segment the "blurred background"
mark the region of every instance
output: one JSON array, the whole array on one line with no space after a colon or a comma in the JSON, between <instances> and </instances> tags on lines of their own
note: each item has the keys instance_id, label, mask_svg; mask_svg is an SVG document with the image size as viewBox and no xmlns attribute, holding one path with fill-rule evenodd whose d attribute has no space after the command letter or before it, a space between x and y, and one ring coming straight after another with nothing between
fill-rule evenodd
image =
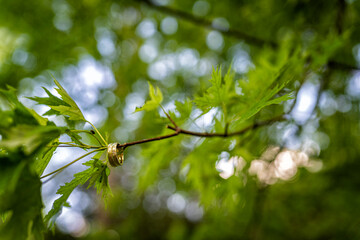
<instances>
[{"instance_id":1,"label":"blurred background","mask_svg":"<svg viewBox=\"0 0 360 240\"><path fill-rule=\"evenodd\" d=\"M174 100L183 101L201 93L208 87L212 69L221 65L226 69L231 65L238 78L245 78L248 71L256 69L263 56L276 56L285 46L298 47L303 52L312 52L313 62L320 62L289 87L296 99L266 111L289 112L287 120L236 138L211 140L184 136L174 139L134 146L126 150L124 165L113 170L109 178L113 193L106 206L93 189L77 188L70 197L71 208L65 208L58 219L55 234L48 233L47 239L287 239L360 239L360 120L360 43L360 3L356 0L337 0L321 1L299 0L222 1L206 0L145 0L131 1L67 0L12 1L0 0L0 87L15 86L22 102L40 113L47 112L47 107L36 105L24 96L46 96L42 86L52 90L54 86L50 73L54 75L79 105L86 118L106 133L111 141L122 143L162 135L167 121L158 117L161 113L133 113L148 97L148 80L160 88L164 95L164 107L168 110L175 109ZM61 184L70 180L73 174L85 168L78 162L42 186L46 213L57 196L56 191ZM82 154L82 150L58 148L46 172L50 172L69 162ZM207 131L214 129L214 111L199 117L199 110L195 108L191 113L194 120L188 125L192 130ZM65 124L61 118L50 118L58 124Z\"/></svg>"}]
</instances>

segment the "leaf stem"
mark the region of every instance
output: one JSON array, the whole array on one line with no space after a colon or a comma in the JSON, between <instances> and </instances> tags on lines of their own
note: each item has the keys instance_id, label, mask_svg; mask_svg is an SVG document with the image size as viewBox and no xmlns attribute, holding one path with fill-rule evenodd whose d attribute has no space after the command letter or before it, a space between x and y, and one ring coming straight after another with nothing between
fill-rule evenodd
<instances>
[{"instance_id":1,"label":"leaf stem","mask_svg":"<svg viewBox=\"0 0 360 240\"><path fill-rule=\"evenodd\" d=\"M166 116L169 120L174 126L176 129L178 127L176 123L175 122L165 110L161 104L160 105L161 109L162 109Z\"/></svg>"},{"instance_id":2,"label":"leaf stem","mask_svg":"<svg viewBox=\"0 0 360 240\"><path fill-rule=\"evenodd\" d=\"M54 147L76 147L80 148L93 149L98 149L99 147L99 146L83 145L48 145L47 147L51 148Z\"/></svg>"},{"instance_id":3,"label":"leaf stem","mask_svg":"<svg viewBox=\"0 0 360 240\"><path fill-rule=\"evenodd\" d=\"M72 142L59 142L59 145L48 145L48 147L72 147L87 148L99 148L99 146L87 145L88 144L79 145ZM106 146L102 146L100 147L104 147ZM62 144L64 145L61 145Z\"/></svg>"},{"instance_id":4,"label":"leaf stem","mask_svg":"<svg viewBox=\"0 0 360 240\"><path fill-rule=\"evenodd\" d=\"M103 137L98 130L90 121L86 120L86 122L87 122L93 127L97 134L98 134L105 145L106 147L108 144L104 138ZM102 143L101 145L103 146Z\"/></svg>"},{"instance_id":5,"label":"leaf stem","mask_svg":"<svg viewBox=\"0 0 360 240\"><path fill-rule=\"evenodd\" d=\"M86 133L90 135L97 140L97 142L101 145L99 146L103 146L103 145L99 139L95 134L90 132L91 131L85 130L70 130L71 132L75 132Z\"/></svg>"},{"instance_id":6,"label":"leaf stem","mask_svg":"<svg viewBox=\"0 0 360 240\"><path fill-rule=\"evenodd\" d=\"M107 149L107 147L102 147L98 148L83 155L69 163L58 169L50 173L40 177L40 179L47 177L64 169L78 161L87 156L95 152L100 151Z\"/></svg>"}]
</instances>

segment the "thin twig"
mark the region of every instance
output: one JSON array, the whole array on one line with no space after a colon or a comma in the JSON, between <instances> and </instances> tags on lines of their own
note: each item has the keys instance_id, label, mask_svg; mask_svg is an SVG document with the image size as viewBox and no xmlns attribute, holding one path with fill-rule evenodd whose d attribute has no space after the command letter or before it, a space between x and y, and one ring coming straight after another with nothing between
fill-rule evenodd
<instances>
[{"instance_id":1,"label":"thin twig","mask_svg":"<svg viewBox=\"0 0 360 240\"><path fill-rule=\"evenodd\" d=\"M125 148L129 146L140 144L148 142L156 141L164 139L173 137L178 135L179 133L180 132L175 132L175 133L167 135L151 138L140 140L128 143L120 144L119 147L121 147Z\"/></svg>"},{"instance_id":2,"label":"thin twig","mask_svg":"<svg viewBox=\"0 0 360 240\"><path fill-rule=\"evenodd\" d=\"M225 124L224 133L225 135L229 135L228 134L229 123L228 122Z\"/></svg>"},{"instance_id":3,"label":"thin twig","mask_svg":"<svg viewBox=\"0 0 360 240\"><path fill-rule=\"evenodd\" d=\"M162 105L160 105L161 109L162 109L166 116L169 120L174 126L176 129L178 127L176 123L175 122L165 110Z\"/></svg>"},{"instance_id":4,"label":"thin twig","mask_svg":"<svg viewBox=\"0 0 360 240\"><path fill-rule=\"evenodd\" d=\"M268 125L272 123L285 120L284 116L283 115L279 116L278 116L271 119L256 123L245 128L239 131L234 132L230 133L224 132L226 133L218 133L196 132L190 131L177 127L169 126L169 125L166 127L177 132L167 135L152 138L140 140L128 143L120 144L119 147L125 148L129 146L160 140L173 137L178 135L181 134L189 135L201 137L230 137L244 134L245 133L250 130L252 130L258 128L262 126Z\"/></svg>"},{"instance_id":5,"label":"thin twig","mask_svg":"<svg viewBox=\"0 0 360 240\"><path fill-rule=\"evenodd\" d=\"M272 123L284 120L286 119L282 116L279 116L272 119L260 122L255 123L239 131L234 132L230 133L226 132L222 133L215 133L199 132L195 132L182 129L178 129L179 134L183 134L201 137L230 137L244 134L245 133L250 130L252 130L258 128L262 126L268 125ZM171 126L167 126L167 128L168 128L175 131L176 129Z\"/></svg>"}]
</instances>

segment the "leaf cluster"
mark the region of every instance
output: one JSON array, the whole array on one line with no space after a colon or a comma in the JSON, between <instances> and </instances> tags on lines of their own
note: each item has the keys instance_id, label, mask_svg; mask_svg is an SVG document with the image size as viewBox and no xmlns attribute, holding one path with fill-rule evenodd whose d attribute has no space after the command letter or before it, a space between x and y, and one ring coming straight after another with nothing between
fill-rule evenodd
<instances>
[{"instance_id":1,"label":"leaf cluster","mask_svg":"<svg viewBox=\"0 0 360 240\"><path fill-rule=\"evenodd\" d=\"M102 195L105 201L111 192L108 181L108 177L110 173L110 170L106 164L99 160L100 155L97 154L89 161L82 164L86 166L89 166L89 168L81 172L74 174L74 179L62 186L58 189L57 194L62 195L57 199L55 201L52 208L45 217L45 222L51 226L49 227L53 227L55 223L56 217L60 215L61 211L64 206L69 207L71 206L67 202L67 200L75 188L88 182L89 182L87 189L93 186L97 189L98 194L102 191Z\"/></svg>"},{"instance_id":2,"label":"leaf cluster","mask_svg":"<svg viewBox=\"0 0 360 240\"><path fill-rule=\"evenodd\" d=\"M0 111L2 117L0 123L0 133L2 137L0 145L0 214L4 216L5 222L0 229L0 239L25 239L31 236L37 239L41 239L43 230L42 213L43 204L42 204L40 188L41 184L38 173L36 170L37 161L40 161L42 149L48 144L56 139L64 132L64 128L56 126L33 111L25 107L17 98L15 89L8 87L8 90L0 90L0 94L7 100L2 101L3 105Z\"/></svg>"},{"instance_id":3,"label":"leaf cluster","mask_svg":"<svg viewBox=\"0 0 360 240\"><path fill-rule=\"evenodd\" d=\"M57 92L61 97L62 98L59 98L53 95L50 91L45 88L43 88L47 94L49 96L45 98L37 97L30 97L28 98L35 101L39 104L43 104L48 106L52 108L43 115L48 115L67 116L68 120L75 121L83 121L85 122L86 120L81 111L75 102L69 95L66 91L59 83L55 78L54 81L58 88L54 88Z\"/></svg>"},{"instance_id":4,"label":"leaf cluster","mask_svg":"<svg viewBox=\"0 0 360 240\"><path fill-rule=\"evenodd\" d=\"M224 127L226 126L233 130L237 130L241 124L252 118L267 106L280 104L294 97L292 92L285 88L301 78L302 69L300 68L301 64L299 58L300 52L296 51L292 53L288 52L282 54L273 64L269 64L269 61L262 61L259 68L251 69L247 75L238 78L229 66L228 70L224 75L221 67L213 70L212 76L209 81L210 85L204 92L197 96L192 100L186 98L183 102L175 101L175 110L169 113L160 105L163 100L163 95L158 87L155 89L149 82L149 92L150 100L146 101L144 105L136 109L135 112L142 111L152 111L160 107L164 111L165 115L169 114L171 118L179 121L180 125L187 122L195 109L201 110L201 114L197 116L197 118L207 113L212 109L216 109L218 113L214 119Z\"/></svg>"},{"instance_id":5,"label":"leaf cluster","mask_svg":"<svg viewBox=\"0 0 360 240\"><path fill-rule=\"evenodd\" d=\"M18 220L20 210L15 206L21 206L22 211L29 207L22 204L11 205L17 201L11 201L19 191L27 192L20 183L22 178L27 178L34 183L32 191L37 192L33 197L32 206L37 206L36 211L32 212L27 220L23 220L23 229L29 229L33 222L42 220L41 213L42 203L39 199L41 185L39 179L49 162L56 148L60 143L58 139L61 134L67 134L72 140L69 146L77 146L86 150L90 147L84 143L79 133L87 131L74 129L78 123L88 122L77 105L61 85L55 79L56 90L60 97L55 96L44 87L47 97L31 97L30 99L50 107L45 116L53 115L65 117L68 127L57 127L54 123L23 106L18 100L14 88L1 92L7 97L10 110L2 111L5 116L0 123L4 127L1 131L3 138L0 145L5 151L4 159L10 164L6 169L6 175L0 179L0 184L10 185L0 193L3 198L0 207L0 213L10 215L5 225L7 229L12 229L12 224ZM295 70L288 58L286 62L281 62L268 68L254 69L247 75L247 79L237 80L235 75L230 68L223 77L222 68L214 69L210 83L210 87L200 96L190 99L186 99L182 102L175 101L175 110L169 113L162 107L163 95L159 87L154 87L149 83L149 100L141 107L134 111L154 111L160 107L168 119L175 127L187 124L191 125L194 111L201 111L200 117L215 108L220 114L216 114L214 130L220 132L230 124L234 130L240 124L252 118L264 108L269 105L278 104L291 98L291 93L281 93L287 84L294 80L288 73ZM170 148L166 142L153 143L155 147L143 153L163 160L149 166L142 176L139 187L144 190L147 186L155 181L156 177L153 173L165 166L174 158L184 157L183 166L189 165L191 170L187 178L189 182L203 194L203 205L208 206L213 204L211 200L215 194L223 195L224 192L234 193L234 189L228 185L213 192L214 178L218 174L211 164L205 166L196 159L198 155L207 153L208 157L214 159L224 147L228 146L230 142L207 140L196 146L191 154L185 153L178 147L182 142L182 138L173 141ZM67 200L76 187L87 184L88 188L94 186L105 200L111 192L108 181L110 170L107 165L100 158L106 148L106 142L96 128L94 129L101 139L95 137L100 145L97 150L89 152L60 169L53 172L54 173L94 152L98 152L92 159L84 164L88 169L75 174L73 179L60 187L57 192L61 196L53 202L53 206L44 219L46 225L54 227L56 217L60 215L63 207L69 207ZM3 231L6 237L17 236L15 231ZM29 236L33 234L41 234L39 229L35 229L24 236ZM167 150L157 151L158 147ZM259 84L264 88L256 88ZM224 199L230 199L224 195Z\"/></svg>"},{"instance_id":6,"label":"leaf cluster","mask_svg":"<svg viewBox=\"0 0 360 240\"><path fill-rule=\"evenodd\" d=\"M55 96L48 90L43 88L49 97L44 98L36 97L30 98L38 103L47 105L51 108L44 115L64 116L68 124L68 127L59 127L46 118L39 115L33 110L26 107L19 101L14 88L8 87L8 90L0 90L0 98L5 97L0 106L1 119L0 124L0 133L1 137L0 148L0 214L4 223L0 228L0 239L25 239L29 238L42 239L43 233L46 229L44 222L53 226L54 221L61 211L72 191L79 185L89 182L88 187L94 186L98 192L102 192L104 200L111 192L108 182L110 170L100 158L105 148L99 140L100 146L95 150L84 155L79 159L93 152L99 152L91 160L85 163L88 169L75 175L72 181L59 188L58 193L63 195L54 202L53 207L43 220L42 214L43 204L41 198L41 183L40 178L60 143L59 138L61 134L68 134L74 142L69 146L77 146L86 150L91 147L82 142L79 133L88 131L73 129L77 123L86 121L78 106L61 85L55 79L56 89L61 98ZM88 132L98 140L93 134Z\"/></svg>"}]
</instances>

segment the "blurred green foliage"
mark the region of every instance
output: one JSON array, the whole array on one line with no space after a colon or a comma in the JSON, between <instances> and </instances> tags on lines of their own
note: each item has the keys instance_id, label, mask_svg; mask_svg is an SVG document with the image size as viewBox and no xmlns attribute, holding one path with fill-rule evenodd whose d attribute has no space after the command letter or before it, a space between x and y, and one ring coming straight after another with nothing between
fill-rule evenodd
<instances>
[{"instance_id":1,"label":"blurred green foliage","mask_svg":"<svg viewBox=\"0 0 360 240\"><path fill-rule=\"evenodd\" d=\"M52 160L48 145L58 145L60 141L72 141L86 149L84 142L93 145L99 144L89 133L90 125L83 123L85 118L99 127L100 133L108 133L106 141L123 143L175 133L165 126L171 124L161 109L153 107L160 103L177 125L186 130L213 133L236 132L263 121L285 114L285 120L252 129L241 135L227 138L203 138L181 134L168 139L130 146L125 151L125 162L121 167L113 168L107 183L104 169L93 184L111 186L114 197L108 197L107 208L86 184L74 191L59 218L54 233L46 232L45 239L294 239L360 239L359 203L360 137L360 77L359 73L360 3L354 0L308 1L304 0L218 1L209 0L189 1L170 0L104 1L94 0L10 1L0 0L0 86L2 90L0 97L0 216L1 239L38 239L45 228L42 219L50 209L59 187L70 181L75 173L84 171L82 165L70 167L42 185L39 178L50 161L48 172L57 168L74 159L77 152L57 150ZM47 119L39 116L47 112L56 115L66 115L65 119L52 116ZM61 84L55 92L51 73ZM50 105L51 109L38 105L25 97ZM77 133L68 129L84 129L88 132ZM140 106L149 111L133 112ZM147 81L154 88L149 94Z\"/></svg>"}]
</instances>

